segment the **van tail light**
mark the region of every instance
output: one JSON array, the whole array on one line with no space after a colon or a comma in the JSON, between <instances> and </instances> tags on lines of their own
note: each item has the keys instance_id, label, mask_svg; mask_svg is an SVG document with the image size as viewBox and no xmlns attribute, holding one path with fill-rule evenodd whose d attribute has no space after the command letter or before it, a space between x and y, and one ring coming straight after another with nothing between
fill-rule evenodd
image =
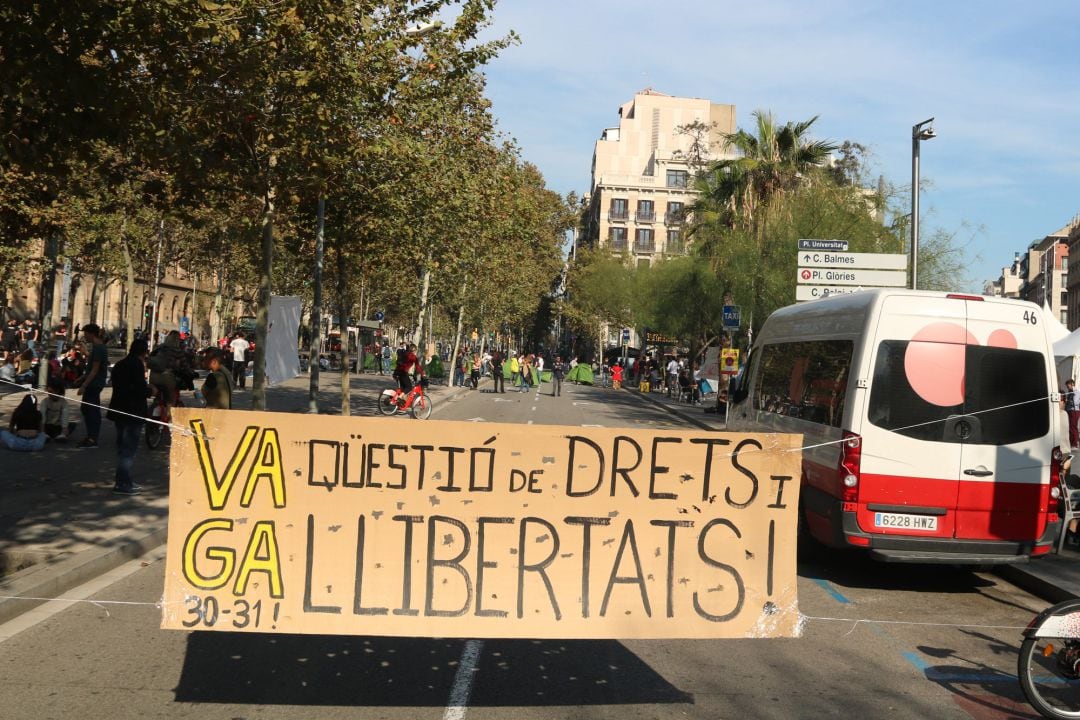
<instances>
[{"instance_id":1,"label":"van tail light","mask_svg":"<svg viewBox=\"0 0 1080 720\"><path fill-rule=\"evenodd\" d=\"M841 445L841 451L838 472L843 503L858 503L861 460L861 436L844 430Z\"/></svg>"},{"instance_id":2,"label":"van tail light","mask_svg":"<svg viewBox=\"0 0 1080 720\"><path fill-rule=\"evenodd\" d=\"M1061 480L1062 466L1064 458L1063 454L1059 447L1055 447L1052 452L1050 466L1050 501L1048 509L1048 513L1054 513L1061 514L1062 507Z\"/></svg>"}]
</instances>

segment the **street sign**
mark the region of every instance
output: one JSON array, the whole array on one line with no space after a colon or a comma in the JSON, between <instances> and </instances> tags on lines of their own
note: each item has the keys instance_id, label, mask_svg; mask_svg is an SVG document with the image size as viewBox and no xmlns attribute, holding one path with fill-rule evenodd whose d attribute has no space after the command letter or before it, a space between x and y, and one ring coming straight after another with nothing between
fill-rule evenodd
<instances>
[{"instance_id":1,"label":"street sign","mask_svg":"<svg viewBox=\"0 0 1080 720\"><path fill-rule=\"evenodd\" d=\"M842 294L848 294L867 289L859 286L832 286L810 285L798 285L796 288L796 302L802 302L815 300Z\"/></svg>"},{"instance_id":2,"label":"street sign","mask_svg":"<svg viewBox=\"0 0 1080 720\"><path fill-rule=\"evenodd\" d=\"M182 334L186 334L190 332L190 319L186 316L182 316L179 321L179 332Z\"/></svg>"},{"instance_id":3,"label":"street sign","mask_svg":"<svg viewBox=\"0 0 1080 720\"><path fill-rule=\"evenodd\" d=\"M862 253L815 251L800 250L797 262L800 267L815 267L861 269L898 270L906 270L908 256L904 254Z\"/></svg>"},{"instance_id":4,"label":"street sign","mask_svg":"<svg viewBox=\"0 0 1080 720\"><path fill-rule=\"evenodd\" d=\"M376 311L374 314L374 319L379 322L383 321L384 317L384 313L381 311Z\"/></svg>"},{"instance_id":5,"label":"street sign","mask_svg":"<svg viewBox=\"0 0 1080 720\"><path fill-rule=\"evenodd\" d=\"M723 306L723 319L722 324L725 329L738 329L741 324L741 310L739 306L729 305Z\"/></svg>"},{"instance_id":6,"label":"street sign","mask_svg":"<svg viewBox=\"0 0 1080 720\"><path fill-rule=\"evenodd\" d=\"M820 268L800 268L797 272L797 280L798 284L829 285L852 285L866 287L903 287L907 285L907 275L905 271L899 270L830 269Z\"/></svg>"},{"instance_id":7,"label":"street sign","mask_svg":"<svg viewBox=\"0 0 1080 720\"><path fill-rule=\"evenodd\" d=\"M844 240L827 240L805 239L799 239L798 244L799 250L848 251L848 241Z\"/></svg>"},{"instance_id":8,"label":"street sign","mask_svg":"<svg viewBox=\"0 0 1080 720\"><path fill-rule=\"evenodd\" d=\"M732 348L726 348L721 350L720 365L720 373L724 375L730 375L737 374L739 367L739 350Z\"/></svg>"},{"instance_id":9,"label":"street sign","mask_svg":"<svg viewBox=\"0 0 1080 720\"><path fill-rule=\"evenodd\" d=\"M622 344L627 346L630 342L631 334L631 330L628 328L623 328L621 338L622 336Z\"/></svg>"}]
</instances>

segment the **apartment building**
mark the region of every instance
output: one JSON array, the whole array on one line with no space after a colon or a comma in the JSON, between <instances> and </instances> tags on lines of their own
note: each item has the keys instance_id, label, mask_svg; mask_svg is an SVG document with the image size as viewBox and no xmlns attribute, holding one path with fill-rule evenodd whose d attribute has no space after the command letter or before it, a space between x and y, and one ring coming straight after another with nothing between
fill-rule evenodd
<instances>
[{"instance_id":1,"label":"apartment building","mask_svg":"<svg viewBox=\"0 0 1080 720\"><path fill-rule=\"evenodd\" d=\"M1023 280L1021 272L1021 253L1015 253L1013 263L1009 266L1003 267L1001 274L997 280L986 281L983 294L989 296L1012 298L1019 298Z\"/></svg>"},{"instance_id":2,"label":"apartment building","mask_svg":"<svg viewBox=\"0 0 1080 720\"><path fill-rule=\"evenodd\" d=\"M713 103L706 99L675 97L645 88L619 108L619 125L604 130L595 145L584 242L590 246L608 247L614 252L627 252L638 265L651 263L661 256L684 253L686 248L685 225L688 210L696 195L690 183L694 170L693 134L679 130L696 123L708 128L702 160L708 162L724 157L723 135L735 132L735 105Z\"/></svg>"},{"instance_id":3,"label":"apartment building","mask_svg":"<svg viewBox=\"0 0 1080 720\"><path fill-rule=\"evenodd\" d=\"M1021 279L1020 298L1048 308L1064 325L1075 327L1069 323L1067 283L1069 275L1068 266L1070 253L1068 239L1073 226L1069 225L1061 229L1031 243L1025 254L1021 255L1019 273Z\"/></svg>"}]
</instances>

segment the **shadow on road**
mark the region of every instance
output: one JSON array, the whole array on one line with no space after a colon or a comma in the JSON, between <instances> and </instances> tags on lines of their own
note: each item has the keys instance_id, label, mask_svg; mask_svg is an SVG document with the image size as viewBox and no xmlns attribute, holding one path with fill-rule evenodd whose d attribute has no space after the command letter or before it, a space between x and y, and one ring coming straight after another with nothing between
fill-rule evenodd
<instances>
[{"instance_id":1,"label":"shadow on road","mask_svg":"<svg viewBox=\"0 0 1080 720\"><path fill-rule=\"evenodd\" d=\"M277 705L443 707L448 703L465 640L195 632L189 637L185 661L174 699L178 702ZM693 697L676 689L618 641L565 641L485 640L469 705L478 707L607 705L693 703Z\"/></svg>"}]
</instances>

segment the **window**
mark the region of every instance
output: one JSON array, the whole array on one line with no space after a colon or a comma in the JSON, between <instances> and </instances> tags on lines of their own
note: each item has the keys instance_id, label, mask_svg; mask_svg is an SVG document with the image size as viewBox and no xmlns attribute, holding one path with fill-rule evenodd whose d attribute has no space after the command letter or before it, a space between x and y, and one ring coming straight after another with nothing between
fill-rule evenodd
<instances>
[{"instance_id":1,"label":"window","mask_svg":"<svg viewBox=\"0 0 1080 720\"><path fill-rule=\"evenodd\" d=\"M624 220L628 219L628 200L625 198L612 198L610 206L609 215L609 220Z\"/></svg>"},{"instance_id":2,"label":"window","mask_svg":"<svg viewBox=\"0 0 1080 720\"><path fill-rule=\"evenodd\" d=\"M677 229L668 229L667 234L666 251L670 253L683 253L685 249L682 238L682 231Z\"/></svg>"},{"instance_id":3,"label":"window","mask_svg":"<svg viewBox=\"0 0 1080 720\"><path fill-rule=\"evenodd\" d=\"M627 244L628 232L626 227L611 227L609 230L609 243L615 250L623 250L627 249Z\"/></svg>"},{"instance_id":4,"label":"window","mask_svg":"<svg viewBox=\"0 0 1080 720\"><path fill-rule=\"evenodd\" d=\"M760 379L753 399L754 409L779 414L834 427L840 427L842 423L848 378L853 352L853 342L848 340L822 340L765 345L762 349Z\"/></svg>"},{"instance_id":5,"label":"window","mask_svg":"<svg viewBox=\"0 0 1080 720\"><path fill-rule=\"evenodd\" d=\"M638 228L635 234L635 252L645 252L650 253L655 252L654 232L652 229Z\"/></svg>"},{"instance_id":6,"label":"window","mask_svg":"<svg viewBox=\"0 0 1080 720\"><path fill-rule=\"evenodd\" d=\"M684 203L680 202L668 202L665 217L666 224L671 225L677 225L683 223L685 219L684 208Z\"/></svg>"},{"instance_id":7,"label":"window","mask_svg":"<svg viewBox=\"0 0 1080 720\"><path fill-rule=\"evenodd\" d=\"M878 347L869 400L869 421L875 425L905 436L924 440L996 445L1006 445L1044 436L1049 430L1048 392L1043 354L1036 352L1007 348L964 345L963 391L961 403L949 406L938 405L922 397L909 381L906 364L909 341L883 341ZM950 418L964 414L971 427L971 434L962 441L952 429Z\"/></svg>"},{"instance_id":8,"label":"window","mask_svg":"<svg viewBox=\"0 0 1080 720\"><path fill-rule=\"evenodd\" d=\"M640 222L651 222L655 219L654 208L654 202L651 200L639 200L637 206L636 219Z\"/></svg>"},{"instance_id":9,"label":"window","mask_svg":"<svg viewBox=\"0 0 1080 720\"><path fill-rule=\"evenodd\" d=\"M678 187L683 188L687 187L689 174L687 170L669 170L666 171L666 183L668 187Z\"/></svg>"}]
</instances>

